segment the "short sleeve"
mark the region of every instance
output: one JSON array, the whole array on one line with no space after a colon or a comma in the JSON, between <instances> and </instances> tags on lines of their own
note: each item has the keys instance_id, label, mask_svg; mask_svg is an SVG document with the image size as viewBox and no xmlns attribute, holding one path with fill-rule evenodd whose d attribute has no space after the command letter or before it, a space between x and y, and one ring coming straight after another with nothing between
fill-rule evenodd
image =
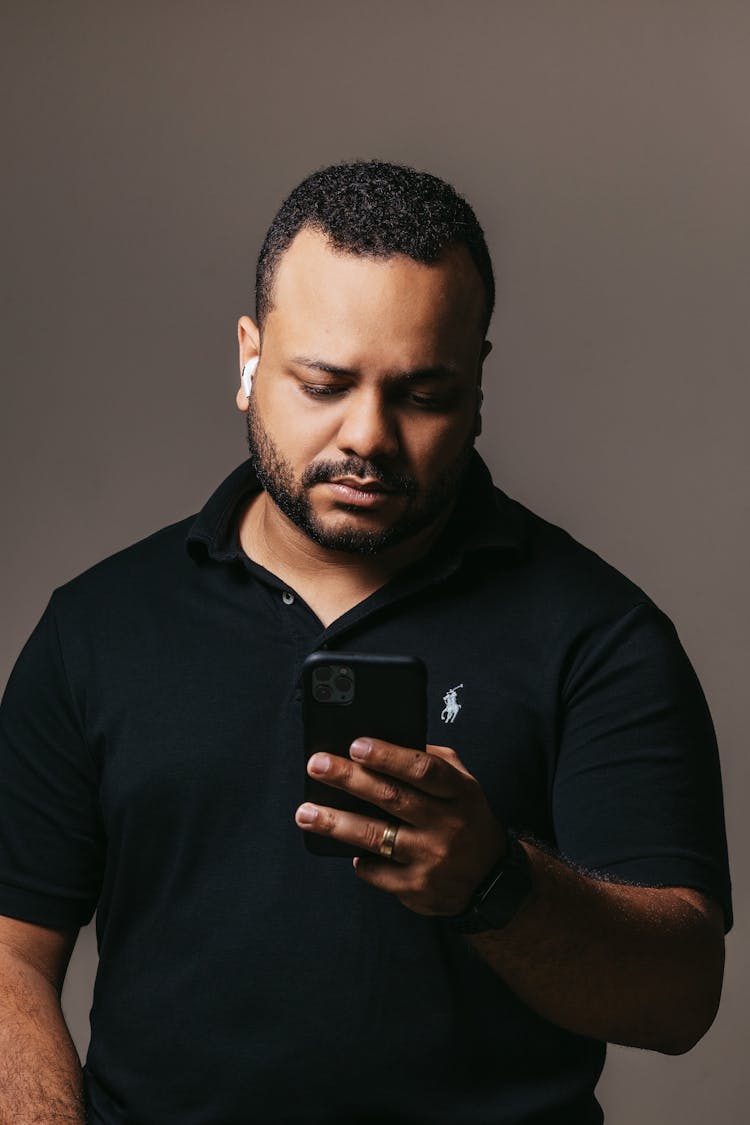
<instances>
[{"instance_id":1,"label":"short sleeve","mask_svg":"<svg viewBox=\"0 0 750 1125\"><path fill-rule=\"evenodd\" d=\"M68 928L84 925L91 919L98 899L103 864L104 842L99 808L97 771L84 736L67 678L55 619L54 596L19 656L0 705L0 914L44 925Z\"/></svg>"},{"instance_id":2,"label":"short sleeve","mask_svg":"<svg viewBox=\"0 0 750 1125\"><path fill-rule=\"evenodd\" d=\"M553 789L553 814L558 850L577 864L623 882L691 887L710 895L723 907L727 932L733 921L719 758L712 721L700 684L669 619L650 602L640 603L613 622L595 628L579 642L570 659L563 687L563 717L558 761Z\"/></svg>"}]
</instances>

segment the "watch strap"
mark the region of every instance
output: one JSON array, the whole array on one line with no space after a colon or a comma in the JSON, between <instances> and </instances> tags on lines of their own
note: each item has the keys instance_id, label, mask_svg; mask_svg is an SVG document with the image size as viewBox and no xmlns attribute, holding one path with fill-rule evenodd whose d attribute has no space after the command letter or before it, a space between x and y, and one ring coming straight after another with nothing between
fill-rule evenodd
<instances>
[{"instance_id":1,"label":"watch strap","mask_svg":"<svg viewBox=\"0 0 750 1125\"><path fill-rule=\"evenodd\" d=\"M507 834L507 852L493 867L474 893L467 907L463 912L447 919L455 929L468 934L501 929L511 921L528 897L533 885L531 867L527 854L516 833L508 829Z\"/></svg>"}]
</instances>

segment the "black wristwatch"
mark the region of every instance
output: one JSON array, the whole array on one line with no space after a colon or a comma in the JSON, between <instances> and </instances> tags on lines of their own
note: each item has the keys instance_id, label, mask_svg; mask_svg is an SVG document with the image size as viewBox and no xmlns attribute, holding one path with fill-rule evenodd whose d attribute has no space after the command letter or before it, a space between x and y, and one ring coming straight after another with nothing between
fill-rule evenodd
<instances>
[{"instance_id":1,"label":"black wristwatch","mask_svg":"<svg viewBox=\"0 0 750 1125\"><path fill-rule=\"evenodd\" d=\"M515 833L507 830L508 850L505 856L494 866L475 892L466 910L447 919L460 932L468 934L501 929L509 923L529 896L532 886L531 869L527 854Z\"/></svg>"}]
</instances>

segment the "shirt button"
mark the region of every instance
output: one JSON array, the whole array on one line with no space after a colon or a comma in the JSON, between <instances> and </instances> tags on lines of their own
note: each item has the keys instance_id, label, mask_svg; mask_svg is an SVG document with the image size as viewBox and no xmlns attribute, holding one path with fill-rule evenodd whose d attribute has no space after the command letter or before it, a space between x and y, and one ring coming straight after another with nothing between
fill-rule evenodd
<instances>
[{"instance_id":1,"label":"shirt button","mask_svg":"<svg viewBox=\"0 0 750 1125\"><path fill-rule=\"evenodd\" d=\"M285 605L289 605L293 604L294 600L294 595L289 591L285 590L282 594L282 599Z\"/></svg>"}]
</instances>

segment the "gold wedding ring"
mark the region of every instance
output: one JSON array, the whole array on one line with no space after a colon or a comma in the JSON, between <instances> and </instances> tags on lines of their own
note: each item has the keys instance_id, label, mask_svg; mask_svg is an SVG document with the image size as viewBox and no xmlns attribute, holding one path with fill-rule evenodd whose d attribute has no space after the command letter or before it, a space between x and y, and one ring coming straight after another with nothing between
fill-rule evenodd
<instances>
[{"instance_id":1,"label":"gold wedding ring","mask_svg":"<svg viewBox=\"0 0 750 1125\"><path fill-rule=\"evenodd\" d=\"M389 822L384 831L383 836L378 852L379 855L386 858L391 858L393 854L398 829L398 825Z\"/></svg>"}]
</instances>

